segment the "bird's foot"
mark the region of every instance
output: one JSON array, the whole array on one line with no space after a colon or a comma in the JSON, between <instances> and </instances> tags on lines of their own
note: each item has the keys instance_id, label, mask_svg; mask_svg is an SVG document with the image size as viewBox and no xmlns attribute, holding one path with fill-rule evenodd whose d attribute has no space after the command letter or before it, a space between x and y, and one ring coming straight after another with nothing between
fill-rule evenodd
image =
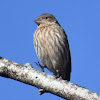
<instances>
[{"instance_id":1,"label":"bird's foot","mask_svg":"<svg viewBox=\"0 0 100 100\"><path fill-rule=\"evenodd\" d=\"M38 66L41 67L41 68L44 73L44 68L46 67L42 65L38 62L40 61L34 63Z\"/></svg>"},{"instance_id":2,"label":"bird's foot","mask_svg":"<svg viewBox=\"0 0 100 100\"><path fill-rule=\"evenodd\" d=\"M56 74L54 74L56 79L62 79L62 78L59 74L59 72L60 71L56 70Z\"/></svg>"},{"instance_id":3,"label":"bird's foot","mask_svg":"<svg viewBox=\"0 0 100 100\"><path fill-rule=\"evenodd\" d=\"M58 75L55 75L55 78L58 79L62 79L62 77Z\"/></svg>"}]
</instances>

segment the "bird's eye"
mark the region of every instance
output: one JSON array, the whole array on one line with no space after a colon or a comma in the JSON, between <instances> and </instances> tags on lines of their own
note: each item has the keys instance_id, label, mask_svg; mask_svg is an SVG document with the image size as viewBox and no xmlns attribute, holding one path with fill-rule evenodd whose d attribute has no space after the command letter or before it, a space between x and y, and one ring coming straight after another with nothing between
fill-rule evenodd
<instances>
[{"instance_id":1,"label":"bird's eye","mask_svg":"<svg viewBox=\"0 0 100 100\"><path fill-rule=\"evenodd\" d=\"M49 17L45 17L45 19L49 19Z\"/></svg>"}]
</instances>

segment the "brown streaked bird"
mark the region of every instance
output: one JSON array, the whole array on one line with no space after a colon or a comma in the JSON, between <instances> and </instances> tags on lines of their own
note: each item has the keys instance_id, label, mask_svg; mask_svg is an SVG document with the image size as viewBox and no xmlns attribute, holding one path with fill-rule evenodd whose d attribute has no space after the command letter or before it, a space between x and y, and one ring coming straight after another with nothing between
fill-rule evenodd
<instances>
[{"instance_id":1,"label":"brown streaked bird","mask_svg":"<svg viewBox=\"0 0 100 100\"><path fill-rule=\"evenodd\" d=\"M38 17L35 21L37 25L38 25L36 30L34 34L34 46L38 57L44 65L47 68L52 72L53 72L55 76L60 77L65 80L70 81L71 67L71 58L69 46L68 40L64 30L60 25L54 16L50 14L42 14L42 15Z\"/></svg>"}]
</instances>

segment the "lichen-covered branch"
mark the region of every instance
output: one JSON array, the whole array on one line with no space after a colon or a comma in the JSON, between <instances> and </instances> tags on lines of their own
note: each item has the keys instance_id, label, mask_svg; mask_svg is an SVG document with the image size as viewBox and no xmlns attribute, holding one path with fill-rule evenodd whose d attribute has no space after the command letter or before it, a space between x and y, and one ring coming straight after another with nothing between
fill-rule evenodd
<instances>
[{"instance_id":1,"label":"lichen-covered branch","mask_svg":"<svg viewBox=\"0 0 100 100\"><path fill-rule=\"evenodd\" d=\"M71 100L98 100L100 99L100 95L91 91L80 86L66 81L58 78L59 79L57 79L51 75L39 71L34 68L28 63L25 65L24 66L19 64L12 61L10 61L4 58L0 57L0 76L1 76L14 79L15 80L17 80L24 83L32 85L38 88L39 88L41 93L43 92L43 93L45 92L49 92L53 94L57 95L63 98ZM41 91L42 89L42 92Z\"/></svg>"}]
</instances>

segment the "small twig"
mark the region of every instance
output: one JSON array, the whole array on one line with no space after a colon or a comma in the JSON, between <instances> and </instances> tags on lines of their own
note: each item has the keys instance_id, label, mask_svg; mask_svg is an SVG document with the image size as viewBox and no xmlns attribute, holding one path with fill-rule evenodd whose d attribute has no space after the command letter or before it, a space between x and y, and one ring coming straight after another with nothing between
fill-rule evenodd
<instances>
[{"instance_id":1,"label":"small twig","mask_svg":"<svg viewBox=\"0 0 100 100\"><path fill-rule=\"evenodd\" d=\"M39 94L41 95L45 93L46 91L43 89L39 89Z\"/></svg>"}]
</instances>

